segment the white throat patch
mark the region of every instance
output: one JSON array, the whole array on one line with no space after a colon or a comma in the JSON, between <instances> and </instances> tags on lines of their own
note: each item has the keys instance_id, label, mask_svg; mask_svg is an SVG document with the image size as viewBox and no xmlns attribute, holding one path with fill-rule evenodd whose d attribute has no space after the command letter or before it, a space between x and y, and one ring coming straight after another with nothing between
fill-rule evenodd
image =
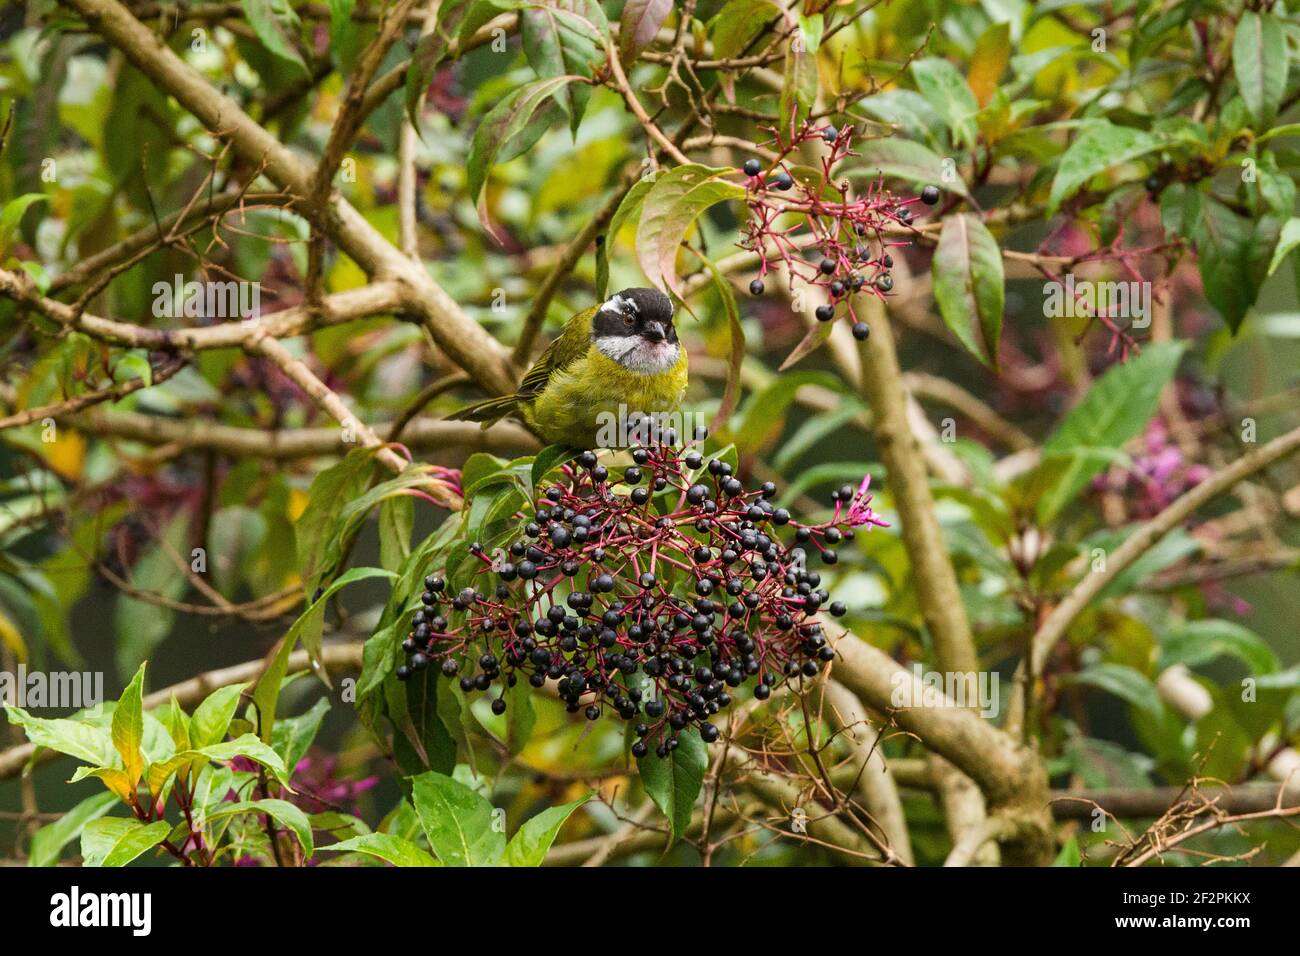
<instances>
[{"instance_id":1,"label":"white throat patch","mask_svg":"<svg viewBox=\"0 0 1300 956\"><path fill-rule=\"evenodd\" d=\"M664 341L656 343L648 341L637 335L618 336L604 335L594 339L594 345L600 352L632 372L647 375L665 372L676 364L680 356L680 348L678 343Z\"/></svg>"}]
</instances>

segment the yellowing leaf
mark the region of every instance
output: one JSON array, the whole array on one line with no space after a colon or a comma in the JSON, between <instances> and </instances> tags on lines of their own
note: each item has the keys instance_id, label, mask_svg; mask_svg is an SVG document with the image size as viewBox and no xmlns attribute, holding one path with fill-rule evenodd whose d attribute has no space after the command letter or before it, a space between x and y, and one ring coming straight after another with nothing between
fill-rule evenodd
<instances>
[{"instance_id":1,"label":"yellowing leaf","mask_svg":"<svg viewBox=\"0 0 1300 956\"><path fill-rule=\"evenodd\" d=\"M987 105L996 91L1000 79L1009 61L1010 55L1010 35L1008 22L993 23L979 38L973 51L968 74L968 84L981 107Z\"/></svg>"},{"instance_id":2,"label":"yellowing leaf","mask_svg":"<svg viewBox=\"0 0 1300 956\"><path fill-rule=\"evenodd\" d=\"M292 522L296 522L301 516L305 510L309 501L309 496L305 491L295 488L289 491L286 513L286 517Z\"/></svg>"},{"instance_id":3,"label":"yellowing leaf","mask_svg":"<svg viewBox=\"0 0 1300 956\"><path fill-rule=\"evenodd\" d=\"M124 802L130 802L135 789L127 775L124 771L113 768L88 768L84 767L79 769L70 782L75 782L81 779L92 777L100 780L110 792Z\"/></svg>"},{"instance_id":4,"label":"yellowing leaf","mask_svg":"<svg viewBox=\"0 0 1300 956\"><path fill-rule=\"evenodd\" d=\"M18 663L26 663L29 658L26 644L16 627L9 618L0 611L0 641L11 650L17 659Z\"/></svg>"},{"instance_id":5,"label":"yellowing leaf","mask_svg":"<svg viewBox=\"0 0 1300 956\"><path fill-rule=\"evenodd\" d=\"M48 467L62 477L72 480L80 480L84 467L86 443L81 434L59 426L56 440L39 446L42 450Z\"/></svg>"},{"instance_id":6,"label":"yellowing leaf","mask_svg":"<svg viewBox=\"0 0 1300 956\"><path fill-rule=\"evenodd\" d=\"M144 760L141 748L144 731L142 695L142 685L146 665L142 664L124 691L113 713L111 734L114 746L121 757L128 780L132 789L140 781L144 770Z\"/></svg>"}]
</instances>

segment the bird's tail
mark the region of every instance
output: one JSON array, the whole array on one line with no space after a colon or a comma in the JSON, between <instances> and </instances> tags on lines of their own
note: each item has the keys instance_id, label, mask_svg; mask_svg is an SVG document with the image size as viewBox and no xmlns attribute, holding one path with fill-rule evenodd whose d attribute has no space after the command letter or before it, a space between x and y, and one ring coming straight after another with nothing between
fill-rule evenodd
<instances>
[{"instance_id":1,"label":"bird's tail","mask_svg":"<svg viewBox=\"0 0 1300 956\"><path fill-rule=\"evenodd\" d=\"M448 416L448 420L456 420L481 422L485 428L516 410L517 404L517 395L508 395L487 399L467 406Z\"/></svg>"}]
</instances>

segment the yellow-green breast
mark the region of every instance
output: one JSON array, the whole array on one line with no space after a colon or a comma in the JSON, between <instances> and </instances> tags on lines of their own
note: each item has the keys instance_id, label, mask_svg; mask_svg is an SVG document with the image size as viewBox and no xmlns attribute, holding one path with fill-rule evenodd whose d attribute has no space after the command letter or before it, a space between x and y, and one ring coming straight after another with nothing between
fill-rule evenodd
<instances>
[{"instance_id":1,"label":"yellow-green breast","mask_svg":"<svg viewBox=\"0 0 1300 956\"><path fill-rule=\"evenodd\" d=\"M683 347L678 361L668 370L654 374L640 374L628 370L590 346L584 355L562 370L554 370L541 395L521 408L524 417L549 443L561 443L584 448L595 447L602 422L611 421L617 429L619 415L672 413L677 410L684 396L688 379L687 351Z\"/></svg>"}]
</instances>

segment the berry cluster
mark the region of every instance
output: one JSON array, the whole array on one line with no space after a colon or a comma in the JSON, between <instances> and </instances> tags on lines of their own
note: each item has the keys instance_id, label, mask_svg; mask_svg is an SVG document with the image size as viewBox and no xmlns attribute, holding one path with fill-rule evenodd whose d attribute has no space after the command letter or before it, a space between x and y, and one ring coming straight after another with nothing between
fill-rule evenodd
<instances>
[{"instance_id":1,"label":"berry cluster","mask_svg":"<svg viewBox=\"0 0 1300 956\"><path fill-rule=\"evenodd\" d=\"M878 176L862 196L849 200L849 183L834 180L834 170L844 159L857 154L850 148L855 130L851 125L838 129L831 125L816 127L807 122L787 136L772 131L778 159L766 167L759 159L750 158L742 166L751 214L739 246L760 255L759 275L750 283L750 292L756 296L764 293L766 273L783 264L791 279L822 289L828 300L815 309L815 317L824 323L833 320L841 303L859 341L869 336L869 327L857 318L851 296L864 292L883 298L893 287L891 247L907 242L887 239L886 229L910 227L914 216L912 206L919 198L899 199L887 190ZM802 143L819 139L828 147L817 174L799 177L792 174L788 158ZM936 186L927 185L918 200L927 205L935 205L942 195ZM791 226L778 225L782 216L795 213L797 218Z\"/></svg>"},{"instance_id":2,"label":"berry cluster","mask_svg":"<svg viewBox=\"0 0 1300 956\"><path fill-rule=\"evenodd\" d=\"M835 546L853 539L856 527L885 524L870 509L869 481L836 491L833 517L823 524L802 524L771 501L776 489L770 482L748 491L725 461L665 445L634 448L630 464L614 477L590 450L559 470L560 479L520 520L516 538L493 554L476 541L468 549L483 564L476 574L483 583L453 592L442 577L430 574L404 648L408 662L397 670L399 679L430 666L459 681L464 692L488 692L499 680L512 687L522 678L538 689L551 679L569 711L596 720L608 708L635 725L634 756L666 755L678 746L678 732L694 725L707 743L719 735L709 718L732 702L732 691L755 676L754 696L766 699L780 679L815 675L833 656L817 617L822 607L839 616L845 609L821 588L821 576L806 566L811 554L827 565L837 562ZM491 703L494 713L504 713L506 702L499 693Z\"/></svg>"}]
</instances>

